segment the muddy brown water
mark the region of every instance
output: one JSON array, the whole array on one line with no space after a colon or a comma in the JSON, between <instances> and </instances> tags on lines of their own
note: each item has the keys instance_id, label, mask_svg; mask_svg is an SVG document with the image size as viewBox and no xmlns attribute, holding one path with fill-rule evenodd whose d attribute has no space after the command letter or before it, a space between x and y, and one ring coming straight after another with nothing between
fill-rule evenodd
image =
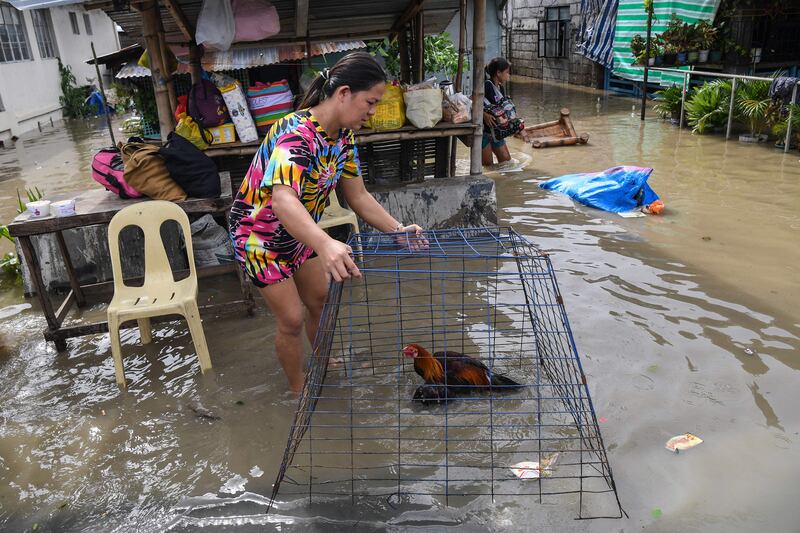
<instances>
[{"instance_id":1,"label":"muddy brown water","mask_svg":"<svg viewBox=\"0 0 800 533\"><path fill-rule=\"evenodd\" d=\"M512 156L528 163L521 172L489 173L497 183L498 219L551 252L627 519L575 522L575 506L533 503L529 498L495 503L481 497L462 507L448 508L436 499L420 499L415 510L398 511L384 504L305 506L280 502L273 515L262 515L284 447L296 401L286 394L282 373L272 353L273 322L263 309L254 320L239 316L204 320L215 369L202 377L184 324L175 322L156 326L154 344L142 348L133 329L123 333L129 389L122 393L115 384L107 335L70 340L68 353L59 354L40 336L45 322L34 301L26 302L19 287L5 285L0 293L0 529L9 530L95 531L290 530L438 530L453 526L468 531L797 531L800 415L796 408L800 344L797 302L800 297L800 153L688 133L650 116L644 124L631 114L634 100L571 87L516 81L511 92L528 123L552 120L562 105L571 107L576 128L591 135L589 145L535 150L512 139ZM16 190L36 185L50 193L94 186L88 174L91 152L107 143L102 121L64 125L21 140L14 149L0 150L0 217L13 218ZM567 198L536 187L543 177L602 169L623 164L654 167L650 183L667 204L664 216L628 219L580 206ZM674 456L663 447L669 437L689 431L705 439L699 447ZM203 298L220 300L236 293L231 280L221 279L202 283ZM100 301L82 314L87 319L104 314Z\"/></svg>"}]
</instances>

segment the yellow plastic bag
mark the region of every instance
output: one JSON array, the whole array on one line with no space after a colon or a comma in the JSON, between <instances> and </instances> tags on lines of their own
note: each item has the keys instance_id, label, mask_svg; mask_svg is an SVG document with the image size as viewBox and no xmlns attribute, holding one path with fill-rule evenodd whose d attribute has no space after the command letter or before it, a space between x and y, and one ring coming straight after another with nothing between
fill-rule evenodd
<instances>
[{"instance_id":1,"label":"yellow plastic bag","mask_svg":"<svg viewBox=\"0 0 800 533\"><path fill-rule=\"evenodd\" d=\"M178 65L178 61L176 57L172 51L168 47L167 52L168 69L169 68L171 74L177 71ZM148 50L145 50L137 62L138 65L148 69L150 69L150 65L149 54Z\"/></svg>"},{"instance_id":2,"label":"yellow plastic bag","mask_svg":"<svg viewBox=\"0 0 800 533\"><path fill-rule=\"evenodd\" d=\"M181 114L179 121L175 129L175 132L190 141L201 150L204 150L208 148L209 144L206 140L206 138L211 139L211 137L207 133L205 138L202 133L200 127L192 118L185 114Z\"/></svg>"},{"instance_id":3,"label":"yellow plastic bag","mask_svg":"<svg viewBox=\"0 0 800 533\"><path fill-rule=\"evenodd\" d=\"M399 86L389 85L386 88L383 96L376 106L376 113L371 117L366 126L375 130L389 130L401 128L405 123L406 118L405 111L405 106L402 89Z\"/></svg>"}]
</instances>

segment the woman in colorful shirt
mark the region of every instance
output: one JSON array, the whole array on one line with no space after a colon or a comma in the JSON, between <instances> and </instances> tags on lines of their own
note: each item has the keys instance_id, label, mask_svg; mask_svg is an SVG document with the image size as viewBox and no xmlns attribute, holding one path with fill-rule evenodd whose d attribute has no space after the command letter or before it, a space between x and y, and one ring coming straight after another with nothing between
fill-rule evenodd
<instances>
[{"instance_id":1,"label":"woman in colorful shirt","mask_svg":"<svg viewBox=\"0 0 800 533\"><path fill-rule=\"evenodd\" d=\"M360 172L353 131L359 129L374 113L385 87L386 76L380 65L368 53L356 52L342 58L332 69L323 71L312 83L298 111L281 119L273 125L255 156L238 192L231 211L230 232L237 260L267 302L277 322L276 353L288 379L290 391L299 392L303 383L303 350L302 333L304 324L309 339L313 342L331 278L337 282L361 275L351 256L350 247L332 238L317 225L330 195L342 177L341 187L348 205L366 222L380 231L410 233L419 236L415 242L424 245L421 228L416 225L403 225L394 218L366 191ZM308 319L304 320L304 307L308 309Z\"/></svg>"}]
</instances>

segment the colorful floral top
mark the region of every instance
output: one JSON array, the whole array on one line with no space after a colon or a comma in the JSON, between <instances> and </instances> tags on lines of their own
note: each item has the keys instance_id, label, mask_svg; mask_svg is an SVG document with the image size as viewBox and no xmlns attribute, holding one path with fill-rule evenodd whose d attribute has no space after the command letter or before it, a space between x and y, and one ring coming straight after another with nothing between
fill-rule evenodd
<instances>
[{"instance_id":1,"label":"colorful floral top","mask_svg":"<svg viewBox=\"0 0 800 533\"><path fill-rule=\"evenodd\" d=\"M360 176L359 162L352 130L342 129L336 139L330 139L309 110L300 110L282 118L272 126L252 162L233 203L230 222L230 234L237 260L257 286L265 286L289 278L313 254L312 250L298 241L285 229L272 210L272 185L279 184L292 187L315 222L320 220L329 194L333 191L340 177L351 178Z\"/></svg>"}]
</instances>

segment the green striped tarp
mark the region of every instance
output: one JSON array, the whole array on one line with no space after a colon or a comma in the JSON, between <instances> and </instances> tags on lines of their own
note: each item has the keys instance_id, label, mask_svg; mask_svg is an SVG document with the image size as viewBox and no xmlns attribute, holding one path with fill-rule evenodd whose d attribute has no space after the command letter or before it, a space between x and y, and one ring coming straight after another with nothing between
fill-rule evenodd
<instances>
[{"instance_id":1,"label":"green striped tarp","mask_svg":"<svg viewBox=\"0 0 800 533\"><path fill-rule=\"evenodd\" d=\"M630 43L633 36L638 34L645 38L647 31L647 16L643 0L619 0L613 50L614 64L613 73L627 79L638 81L643 79L643 67L633 65L635 60L630 49ZM702 19L712 21L721 0L653 0L654 16L652 27L652 36L659 34L665 30L673 12L686 22L695 23ZM675 73L662 73L655 71L649 71L648 82L660 83L662 86L679 85L683 84L683 77ZM687 65L680 69L691 69Z\"/></svg>"}]
</instances>

